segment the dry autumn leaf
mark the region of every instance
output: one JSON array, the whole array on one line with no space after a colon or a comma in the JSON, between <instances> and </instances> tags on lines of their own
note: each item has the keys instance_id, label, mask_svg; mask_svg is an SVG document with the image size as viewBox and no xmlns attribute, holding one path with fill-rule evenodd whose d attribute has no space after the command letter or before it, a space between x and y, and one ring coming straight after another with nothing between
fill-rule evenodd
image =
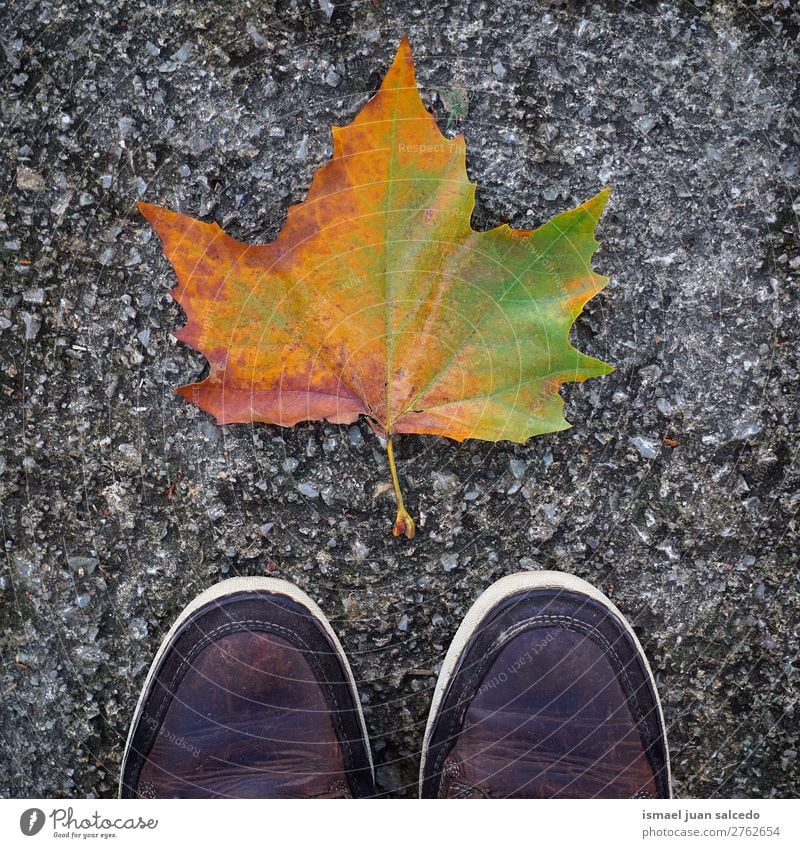
<instances>
[{"instance_id":1,"label":"dry autumn leaf","mask_svg":"<svg viewBox=\"0 0 800 848\"><path fill-rule=\"evenodd\" d=\"M468 438L522 442L533 436L568 428L558 390L562 383L607 374L613 368L576 350L568 341L569 330L588 299L604 287L608 279L593 272L590 263L597 244L593 233L608 196L606 191L530 232L503 225L482 233L470 228L476 186L467 179L464 138L446 139L419 97L409 42L404 38L381 88L347 127L333 127L333 159L315 173L306 201L290 208L282 231L271 244L252 246L233 240L220 227L144 203L139 208L158 233L179 281L173 293L189 320L175 335L208 358L211 373L204 381L177 389L186 399L214 415L219 424L260 421L288 427L307 419L351 424L362 414L385 440L398 508L393 533L414 537L414 523L403 504L393 453L393 436L406 433L437 434L461 441Z\"/></svg>"}]
</instances>

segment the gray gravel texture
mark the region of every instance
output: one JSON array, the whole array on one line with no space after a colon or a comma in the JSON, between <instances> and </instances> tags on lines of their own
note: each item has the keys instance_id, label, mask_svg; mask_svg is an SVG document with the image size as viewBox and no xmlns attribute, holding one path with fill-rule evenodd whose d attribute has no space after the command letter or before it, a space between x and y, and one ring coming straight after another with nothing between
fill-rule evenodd
<instances>
[{"instance_id":1,"label":"gray gravel texture","mask_svg":"<svg viewBox=\"0 0 800 848\"><path fill-rule=\"evenodd\" d=\"M0 792L6 796L112 797L129 720L150 659L174 616L196 593L226 576L271 574L295 581L322 605L346 645L358 678L383 790L394 796L413 795L421 737L438 667L465 609L491 581L520 569L572 571L603 589L629 616L654 666L666 712L679 797L784 797L798 794L797 467L800 156L798 149L798 11L792 0L663 2L391 2L72 0L0 1L1 88L0 495L2 499ZM175 277L134 204L140 198L218 222L242 241L269 241L331 151L329 125L348 122L380 82L403 32L412 38L423 96L450 134L466 133L470 176L480 184L476 225L530 227L614 184L596 265L613 279L574 327L574 343L618 367L612 376L562 389L573 429L518 445L409 436L399 443L400 471L420 530L413 543L389 536L393 507L384 452L367 425L218 426L172 390L203 375L205 359L169 336L185 319L169 293Z\"/></svg>"}]
</instances>

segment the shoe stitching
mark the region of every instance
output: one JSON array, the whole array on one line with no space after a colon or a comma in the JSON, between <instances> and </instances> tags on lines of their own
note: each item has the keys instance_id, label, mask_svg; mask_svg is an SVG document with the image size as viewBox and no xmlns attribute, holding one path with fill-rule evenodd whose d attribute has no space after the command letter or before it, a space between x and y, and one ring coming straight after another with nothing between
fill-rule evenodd
<instances>
[{"instance_id":1,"label":"shoe stitching","mask_svg":"<svg viewBox=\"0 0 800 848\"><path fill-rule=\"evenodd\" d=\"M156 790L154 784L150 781L143 781L137 788L137 796L142 799L155 799L157 796Z\"/></svg>"},{"instance_id":2,"label":"shoe stitching","mask_svg":"<svg viewBox=\"0 0 800 848\"><path fill-rule=\"evenodd\" d=\"M471 784L462 777L460 764L452 761L444 765L443 775L438 796L440 798L448 798L451 787L456 789L459 793L459 797L471 794L476 794L483 798L491 798L492 796L489 790L478 784Z\"/></svg>"}]
</instances>

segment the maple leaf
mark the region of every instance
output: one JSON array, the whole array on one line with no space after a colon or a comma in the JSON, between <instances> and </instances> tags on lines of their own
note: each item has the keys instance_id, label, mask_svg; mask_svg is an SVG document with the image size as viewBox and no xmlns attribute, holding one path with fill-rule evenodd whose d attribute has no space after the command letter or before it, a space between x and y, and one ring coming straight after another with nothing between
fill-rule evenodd
<instances>
[{"instance_id":1,"label":"maple leaf","mask_svg":"<svg viewBox=\"0 0 800 848\"><path fill-rule=\"evenodd\" d=\"M333 127L333 158L315 173L305 202L290 207L283 229L272 243L250 247L232 238L218 226L142 202L138 207L156 230L179 281L172 293L189 318L175 336L206 356L211 368L207 379L176 390L188 400L216 417L217 423L266 422L288 427L307 419L351 424L362 414L385 442L398 507L393 533L414 537L414 523L403 503L394 458L393 437L398 434L436 434L460 441L469 438L523 442L535 435L565 429L560 384L610 373L612 367L577 350L568 342L569 329L587 301L607 284L607 278L594 273L589 262L598 245L593 235L609 191L531 231L502 226L480 233L470 227L476 187L467 177L465 138L446 139L419 97L409 43L405 37L380 88L348 126Z\"/></svg>"}]
</instances>

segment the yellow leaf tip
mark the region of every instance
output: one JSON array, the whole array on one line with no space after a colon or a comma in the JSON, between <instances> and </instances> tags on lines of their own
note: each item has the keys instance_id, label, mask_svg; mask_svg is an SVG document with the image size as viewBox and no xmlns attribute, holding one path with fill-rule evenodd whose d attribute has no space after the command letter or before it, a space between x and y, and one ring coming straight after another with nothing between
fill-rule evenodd
<instances>
[{"instance_id":1,"label":"yellow leaf tip","mask_svg":"<svg viewBox=\"0 0 800 848\"><path fill-rule=\"evenodd\" d=\"M611 186L607 184L604 188L588 201L585 205L596 211L598 219L604 209L611 195Z\"/></svg>"},{"instance_id":2,"label":"yellow leaf tip","mask_svg":"<svg viewBox=\"0 0 800 848\"><path fill-rule=\"evenodd\" d=\"M400 89L416 87L416 81L413 57L410 43L407 35L403 35L390 68L383 81L381 88L386 89Z\"/></svg>"}]
</instances>

